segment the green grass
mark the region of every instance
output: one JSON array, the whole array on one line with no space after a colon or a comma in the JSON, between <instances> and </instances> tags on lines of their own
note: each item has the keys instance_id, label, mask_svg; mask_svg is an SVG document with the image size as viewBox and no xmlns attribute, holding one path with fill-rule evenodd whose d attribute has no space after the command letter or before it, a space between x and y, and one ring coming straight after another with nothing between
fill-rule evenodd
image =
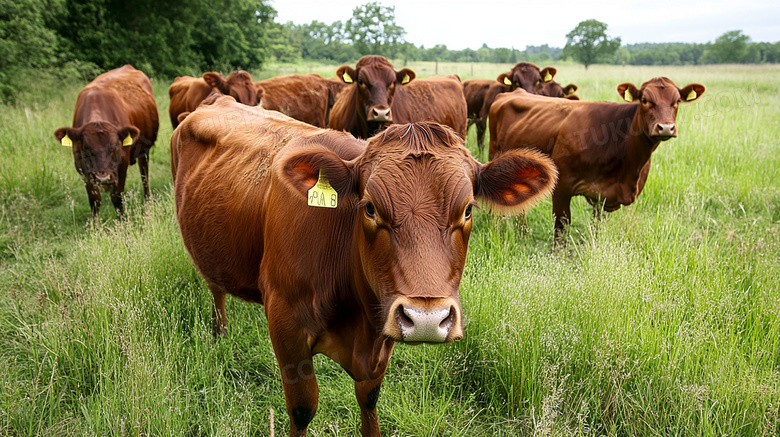
<instances>
[{"instance_id":1,"label":"green grass","mask_svg":"<svg viewBox=\"0 0 780 437\"><path fill-rule=\"evenodd\" d=\"M680 137L658 147L646 188L636 203L594 224L586 201L573 201L573 224L566 248L553 249L551 203L547 199L528 214L529 229L521 230L518 220L477 213L461 293L466 323L464 340L444 347L398 345L391 361L378 406L382 432L388 436L777 436L780 432L780 109L780 68L774 66L659 67L559 66L558 82L579 84L582 99L618 101L616 84L666 75L681 85L698 81L709 87L703 98L679 110ZM109 202L105 202L98 222L87 226L90 213L85 191L73 167L71 151L58 145L52 134L57 127L70 124L76 95L85 82L44 85L17 107L3 107L0 128L0 435L269 435L269 412L274 409L276 435L285 435L288 428L281 385L261 307L228 298L230 329L226 338L213 342L210 333L211 296L183 248L174 217L170 172L167 82L154 80L162 127L151 157L152 202L143 204L137 167L129 171L127 220L119 222ZM350 378L327 358L316 357L321 402L310 435L358 435L359 415ZM492 78L512 65L441 64L439 74ZM300 65L253 73L256 79L282 74L313 72L330 75L336 66ZM435 64L409 64L423 76L435 73ZM466 144L477 150L473 128Z\"/></svg>"}]
</instances>

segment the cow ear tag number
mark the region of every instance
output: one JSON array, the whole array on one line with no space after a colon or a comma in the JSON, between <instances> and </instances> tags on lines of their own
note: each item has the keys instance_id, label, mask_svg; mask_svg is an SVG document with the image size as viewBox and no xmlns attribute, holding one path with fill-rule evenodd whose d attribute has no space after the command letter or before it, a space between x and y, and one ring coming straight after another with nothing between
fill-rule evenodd
<instances>
[{"instance_id":1,"label":"cow ear tag number","mask_svg":"<svg viewBox=\"0 0 780 437\"><path fill-rule=\"evenodd\" d=\"M691 90L691 91L686 98L687 101L689 101L693 100L697 98L697 94L695 90Z\"/></svg>"},{"instance_id":2,"label":"cow ear tag number","mask_svg":"<svg viewBox=\"0 0 780 437\"><path fill-rule=\"evenodd\" d=\"M335 189L330 184L328 180L320 169L318 181L308 192L308 205L314 207L337 208L337 199L338 195Z\"/></svg>"},{"instance_id":3,"label":"cow ear tag number","mask_svg":"<svg viewBox=\"0 0 780 437\"><path fill-rule=\"evenodd\" d=\"M62 146L67 147L72 147L73 145L72 141L67 134L61 139L61 142Z\"/></svg>"},{"instance_id":4,"label":"cow ear tag number","mask_svg":"<svg viewBox=\"0 0 780 437\"><path fill-rule=\"evenodd\" d=\"M625 91L624 95L624 99L628 102L632 102L633 101L633 97L629 89L627 88Z\"/></svg>"},{"instance_id":5,"label":"cow ear tag number","mask_svg":"<svg viewBox=\"0 0 780 437\"><path fill-rule=\"evenodd\" d=\"M133 142L132 138L130 134L128 134L126 138L123 140L122 145L125 146L129 146L133 144Z\"/></svg>"}]
</instances>

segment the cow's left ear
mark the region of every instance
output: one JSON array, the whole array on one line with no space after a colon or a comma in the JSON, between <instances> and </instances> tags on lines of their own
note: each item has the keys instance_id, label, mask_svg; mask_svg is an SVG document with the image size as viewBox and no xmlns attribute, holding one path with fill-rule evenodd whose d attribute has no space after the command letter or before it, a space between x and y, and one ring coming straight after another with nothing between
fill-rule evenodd
<instances>
[{"instance_id":1,"label":"cow's left ear","mask_svg":"<svg viewBox=\"0 0 780 437\"><path fill-rule=\"evenodd\" d=\"M490 212L509 215L523 213L549 195L553 190L558 178L558 169L550 158L538 151L531 149L514 149L500 155L485 165L478 164L474 190L475 197L485 203Z\"/></svg>"},{"instance_id":2,"label":"cow's left ear","mask_svg":"<svg viewBox=\"0 0 780 437\"><path fill-rule=\"evenodd\" d=\"M691 102L696 100L703 95L706 89L703 85L699 84L690 84L680 89L680 95L683 102Z\"/></svg>"},{"instance_id":3,"label":"cow's left ear","mask_svg":"<svg viewBox=\"0 0 780 437\"><path fill-rule=\"evenodd\" d=\"M310 145L303 151L292 153L288 156L282 157L279 168L281 171L277 174L296 191L306 198L310 191L318 182L324 182L330 185L338 194L339 198L348 194L352 191L353 183L350 163L343 160L331 150L321 146Z\"/></svg>"},{"instance_id":4,"label":"cow's left ear","mask_svg":"<svg viewBox=\"0 0 780 437\"><path fill-rule=\"evenodd\" d=\"M574 84L568 84L568 85L564 87L564 93L567 95L572 95L578 90L578 86Z\"/></svg>"},{"instance_id":5,"label":"cow's left ear","mask_svg":"<svg viewBox=\"0 0 780 437\"><path fill-rule=\"evenodd\" d=\"M130 146L136 142L140 135L140 130L136 127L131 125L125 127L121 129L117 132L119 138L123 146Z\"/></svg>"},{"instance_id":6,"label":"cow's left ear","mask_svg":"<svg viewBox=\"0 0 780 437\"><path fill-rule=\"evenodd\" d=\"M226 95L230 95L230 91L227 82L221 73L215 72L206 72L202 76L206 83L213 88L217 88L221 92Z\"/></svg>"},{"instance_id":7,"label":"cow's left ear","mask_svg":"<svg viewBox=\"0 0 780 437\"><path fill-rule=\"evenodd\" d=\"M402 85L407 84L416 78L416 74L412 69L405 68L395 73L397 78L396 81Z\"/></svg>"},{"instance_id":8,"label":"cow's left ear","mask_svg":"<svg viewBox=\"0 0 780 437\"><path fill-rule=\"evenodd\" d=\"M639 91L634 84L630 83L622 83L617 86L617 91L620 96L627 102L631 102L635 101L639 99Z\"/></svg>"},{"instance_id":9,"label":"cow's left ear","mask_svg":"<svg viewBox=\"0 0 780 437\"><path fill-rule=\"evenodd\" d=\"M540 71L543 83L544 82L548 82L552 81L554 77L557 73L557 69L553 67L546 67Z\"/></svg>"}]
</instances>

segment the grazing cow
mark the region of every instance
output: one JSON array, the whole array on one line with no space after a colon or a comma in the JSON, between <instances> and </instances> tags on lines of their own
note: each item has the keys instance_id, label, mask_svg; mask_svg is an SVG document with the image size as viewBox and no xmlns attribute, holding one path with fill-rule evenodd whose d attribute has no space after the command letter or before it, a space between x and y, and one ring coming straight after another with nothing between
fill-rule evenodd
<instances>
[{"instance_id":1,"label":"grazing cow","mask_svg":"<svg viewBox=\"0 0 780 437\"><path fill-rule=\"evenodd\" d=\"M111 200L119 216L123 215L123 196L128 166L138 161L144 192L145 200L150 197L148 174L148 159L150 150L156 140L159 124L157 108L151 82L145 74L129 64L100 75L82 89L77 98L72 127L61 127L53 133L63 146L72 147L76 169L85 183L93 218L97 217L102 200L100 190L110 192Z\"/></svg>"},{"instance_id":2,"label":"grazing cow","mask_svg":"<svg viewBox=\"0 0 780 437\"><path fill-rule=\"evenodd\" d=\"M275 77L255 82L259 104L265 109L279 111L293 118L318 127L327 127L328 116L334 100L331 95L330 86L328 80L316 74L307 74L303 75L294 75Z\"/></svg>"},{"instance_id":3,"label":"grazing cow","mask_svg":"<svg viewBox=\"0 0 780 437\"><path fill-rule=\"evenodd\" d=\"M258 104L257 92L250 74L244 71L235 71L230 73L226 79L219 72L205 72L201 78L186 76L177 76L169 88L169 95L170 99L169 116L174 130L179 124L178 117L181 113L194 111L203 100L214 90L224 95L229 95L233 97L240 103L250 106L254 106Z\"/></svg>"},{"instance_id":4,"label":"grazing cow","mask_svg":"<svg viewBox=\"0 0 780 437\"><path fill-rule=\"evenodd\" d=\"M330 115L329 125L331 129L347 131L360 138L367 138L390 123L407 123L421 121L432 121L449 126L465 138L467 123L467 106L460 80L455 77L415 79L416 75L412 70L405 68L397 72L386 58L379 56L363 56L354 67L342 66L337 69L337 77L349 86L339 94Z\"/></svg>"},{"instance_id":5,"label":"grazing cow","mask_svg":"<svg viewBox=\"0 0 780 437\"><path fill-rule=\"evenodd\" d=\"M528 94L522 90L500 95L490 110L490 143L489 154L491 158L509 150L524 147L535 147L551 157L559 169L560 174L558 184L553 194L553 210L555 217L555 237L559 241L570 218L570 201L573 196L582 195L594 206L594 213L617 210L622 205L631 205L642 191L650 169L651 155L661 142L678 136L675 122L679 103L696 101L705 91L705 86L691 83L681 89L670 79L661 77L649 80L638 89L631 83L620 84L617 88L619 95L631 103L590 102L556 99Z\"/></svg>"},{"instance_id":6,"label":"grazing cow","mask_svg":"<svg viewBox=\"0 0 780 437\"><path fill-rule=\"evenodd\" d=\"M227 96L190 114L174 132L171 143L177 217L184 244L214 296L214 332L226 331L225 297L227 293L264 305L271 340L281 373L292 436L304 436L318 405L318 387L312 364L313 354L325 354L345 369L354 380L364 436L379 436L376 403L394 343L448 343L463 337L463 318L458 292L472 226L472 209L477 198L490 209L512 214L525 209L551 192L557 175L550 159L532 150L510 151L485 166L472 158L460 137L447 127L428 122L392 126L365 142L343 132L316 128L273 111L239 105Z\"/></svg>"}]
</instances>

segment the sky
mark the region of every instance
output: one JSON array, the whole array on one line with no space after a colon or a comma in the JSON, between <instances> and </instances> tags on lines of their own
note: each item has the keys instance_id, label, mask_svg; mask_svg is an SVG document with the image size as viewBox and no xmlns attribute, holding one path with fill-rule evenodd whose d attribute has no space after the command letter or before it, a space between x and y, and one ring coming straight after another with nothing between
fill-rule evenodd
<instances>
[{"instance_id":1,"label":"sky","mask_svg":"<svg viewBox=\"0 0 780 437\"><path fill-rule=\"evenodd\" d=\"M621 37L623 44L647 42L711 42L727 31L741 30L755 42L780 42L780 1L774 0L588 0L530 1L476 0L378 0L384 6L394 6L396 23L406 30L405 41L428 48L444 43L449 50L478 49L483 43L492 48L502 47L522 50L528 45L548 45L562 48L566 43L566 35L581 21L592 18L607 23L609 37ZM270 0L270 4L278 11L276 22L283 23L291 21L297 24L307 24L315 20L329 24L336 21L346 22L351 17L355 7L368 3L373 0Z\"/></svg>"}]
</instances>

